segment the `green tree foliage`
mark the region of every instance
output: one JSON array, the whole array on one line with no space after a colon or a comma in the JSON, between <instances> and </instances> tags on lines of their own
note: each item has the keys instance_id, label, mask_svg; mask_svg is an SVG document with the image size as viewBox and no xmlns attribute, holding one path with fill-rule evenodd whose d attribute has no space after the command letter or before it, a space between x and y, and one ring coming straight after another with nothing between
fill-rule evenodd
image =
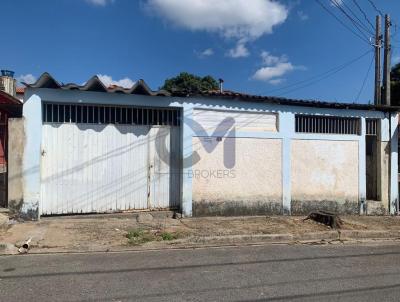
<instances>
[{"instance_id":1,"label":"green tree foliage","mask_svg":"<svg viewBox=\"0 0 400 302\"><path fill-rule=\"evenodd\" d=\"M181 72L178 76L172 78L166 79L162 88L170 92L187 93L198 93L206 91L213 90L218 88L218 83L213 77L209 76L201 77L185 72Z\"/></svg>"},{"instance_id":2,"label":"green tree foliage","mask_svg":"<svg viewBox=\"0 0 400 302\"><path fill-rule=\"evenodd\" d=\"M399 106L400 104L400 63L399 63L392 67L391 74L391 104L394 105Z\"/></svg>"}]
</instances>

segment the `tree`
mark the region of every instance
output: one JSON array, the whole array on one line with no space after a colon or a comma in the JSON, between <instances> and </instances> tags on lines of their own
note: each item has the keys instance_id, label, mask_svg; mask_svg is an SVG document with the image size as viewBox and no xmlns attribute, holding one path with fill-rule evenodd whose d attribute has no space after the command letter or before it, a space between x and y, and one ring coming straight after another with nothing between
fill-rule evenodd
<instances>
[{"instance_id":1,"label":"tree","mask_svg":"<svg viewBox=\"0 0 400 302\"><path fill-rule=\"evenodd\" d=\"M199 93L211 90L214 90L218 88L218 82L211 76L200 77L186 72L182 72L177 76L172 78L166 79L162 88L170 92L176 93Z\"/></svg>"},{"instance_id":2,"label":"tree","mask_svg":"<svg viewBox=\"0 0 400 302\"><path fill-rule=\"evenodd\" d=\"M391 70L391 105L399 106L400 104L400 63L397 63Z\"/></svg>"}]
</instances>

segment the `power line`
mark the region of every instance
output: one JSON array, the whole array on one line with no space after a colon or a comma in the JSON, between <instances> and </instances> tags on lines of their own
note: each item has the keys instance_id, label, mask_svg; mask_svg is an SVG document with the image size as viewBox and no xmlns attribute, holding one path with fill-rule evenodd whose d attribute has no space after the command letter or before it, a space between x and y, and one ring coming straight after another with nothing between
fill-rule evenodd
<instances>
[{"instance_id":1,"label":"power line","mask_svg":"<svg viewBox=\"0 0 400 302\"><path fill-rule=\"evenodd\" d=\"M331 3L343 13L355 26L358 31L363 35L364 35L364 32L362 30L366 31L369 34L374 35L374 33L370 31L367 27L358 17L348 5L343 1L342 4L343 5L339 4L337 0L331 0ZM343 7L347 8L347 10L358 20L354 20L354 18L349 15Z\"/></svg>"},{"instance_id":2,"label":"power line","mask_svg":"<svg viewBox=\"0 0 400 302\"><path fill-rule=\"evenodd\" d=\"M374 56L372 56L372 59L370 63L369 67L365 76L362 84L356 98L355 102L357 103L362 92L363 91L367 80L372 66L374 61Z\"/></svg>"},{"instance_id":3,"label":"power line","mask_svg":"<svg viewBox=\"0 0 400 302\"><path fill-rule=\"evenodd\" d=\"M322 4L320 0L315 0L318 4L334 18L341 24L351 32L363 41L369 45L370 45L368 38L362 36L356 32L347 25L341 20L333 13L324 5Z\"/></svg>"},{"instance_id":4,"label":"power line","mask_svg":"<svg viewBox=\"0 0 400 302\"><path fill-rule=\"evenodd\" d=\"M345 8L357 19L359 24L364 28L364 30L370 34L374 35L374 31L375 29L372 25L372 29L373 30L369 29L368 24L371 25L369 22L368 17L367 19L365 14L364 17L368 23L369 24L364 23L353 10L351 7L346 4L347 3L343 1L342 3ZM355 0L353 0L354 3Z\"/></svg>"},{"instance_id":5,"label":"power line","mask_svg":"<svg viewBox=\"0 0 400 302\"><path fill-rule=\"evenodd\" d=\"M384 14L383 14L381 10L377 8L377 7L372 0L368 0L368 1L377 13L381 15L383 17Z\"/></svg>"},{"instance_id":6,"label":"power line","mask_svg":"<svg viewBox=\"0 0 400 302\"><path fill-rule=\"evenodd\" d=\"M367 14L365 12L357 2L356 0L352 0L355 5L363 15L365 20L366 20L371 27L374 32L375 28L374 26L367 16Z\"/></svg>"},{"instance_id":7,"label":"power line","mask_svg":"<svg viewBox=\"0 0 400 302\"><path fill-rule=\"evenodd\" d=\"M275 92L296 86L300 84L305 83L312 80L316 79L329 73L336 71L336 70L341 68L344 66L351 64L367 55L369 53L373 51L371 50L369 50L357 57L342 64L328 70L322 73L309 78L286 86L269 91L269 93L271 93Z\"/></svg>"},{"instance_id":8,"label":"power line","mask_svg":"<svg viewBox=\"0 0 400 302\"><path fill-rule=\"evenodd\" d=\"M358 61L367 55L372 52L372 50L368 50L368 51L357 57L345 63L330 69L327 71L320 74L301 81L276 89L270 91L265 94L270 94L279 91L286 90L286 89L294 87L295 88L284 91L280 94L278 96L284 95L297 90L307 87L323 80L333 75L349 66ZM303 85L300 84L305 84ZM295 86L300 86L298 87Z\"/></svg>"}]
</instances>

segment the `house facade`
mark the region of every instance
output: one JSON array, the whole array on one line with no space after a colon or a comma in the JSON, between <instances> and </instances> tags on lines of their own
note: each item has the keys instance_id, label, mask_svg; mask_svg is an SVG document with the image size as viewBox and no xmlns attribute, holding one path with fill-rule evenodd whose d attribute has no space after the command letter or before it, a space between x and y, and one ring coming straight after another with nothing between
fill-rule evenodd
<instances>
[{"instance_id":1,"label":"house facade","mask_svg":"<svg viewBox=\"0 0 400 302\"><path fill-rule=\"evenodd\" d=\"M153 91L141 80L129 90L118 87L106 88L95 76L83 86L72 84L62 85L45 73L36 83L25 88L24 117L25 144L22 151L20 198L12 202L21 216L34 219L44 215L116 212L123 211L169 209L181 211L184 216L285 214L302 215L312 210L322 209L355 214L394 214L398 208L398 118L397 109L392 107L292 100L217 91L199 95L172 95L164 91Z\"/></svg>"}]
</instances>

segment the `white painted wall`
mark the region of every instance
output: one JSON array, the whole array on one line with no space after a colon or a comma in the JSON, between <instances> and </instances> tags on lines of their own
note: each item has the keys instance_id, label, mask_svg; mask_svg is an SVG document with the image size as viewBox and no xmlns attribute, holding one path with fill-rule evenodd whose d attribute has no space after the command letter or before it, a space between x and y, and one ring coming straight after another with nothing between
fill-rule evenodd
<instances>
[{"instance_id":1,"label":"white painted wall","mask_svg":"<svg viewBox=\"0 0 400 302\"><path fill-rule=\"evenodd\" d=\"M278 117L278 131L267 131L242 127L233 135L238 138L281 140L281 183L282 201L285 213L290 213L292 190L291 146L294 140L354 141L358 143L358 198L361 203L365 198L365 131L360 135L331 135L294 133L294 115L297 113L361 118L363 127L365 124L365 118L378 118L382 120L381 134L382 140L391 140L391 154L393 158L397 153L397 138L393 139L397 133L397 125L394 129L397 114L389 118L390 114L376 110L350 110L311 107L290 106L286 105L246 102L238 100L226 100L214 98L183 98L153 97L133 95L122 95L93 92L67 91L48 89L28 89L26 93L27 101L24 106L25 127L27 138L24 156L24 206L23 211L28 212L38 206L40 198L40 173L39 169L41 158L41 100L56 102L68 103L107 104L164 107L181 107L183 112L181 139L182 154L181 197L181 208L184 216L191 216L194 186L190 163L193 152L193 142L195 135L193 120L194 113L198 110L211 110L254 113L266 113ZM393 207L393 203L397 200L397 190L394 185L397 181L397 159L391 161L391 170L390 179L391 211ZM231 133L223 133L222 137L230 137Z\"/></svg>"},{"instance_id":2,"label":"white painted wall","mask_svg":"<svg viewBox=\"0 0 400 302\"><path fill-rule=\"evenodd\" d=\"M358 150L358 141L335 141L313 140L292 140L291 163L291 177L292 199L299 201L335 201L340 202L351 201L358 202L359 196L359 176L358 171L359 167Z\"/></svg>"},{"instance_id":3,"label":"white painted wall","mask_svg":"<svg viewBox=\"0 0 400 302\"><path fill-rule=\"evenodd\" d=\"M195 108L193 116L194 120L201 126L200 130L196 124L193 130L197 133L203 129L211 134L217 127L230 128L227 122L229 118L234 120L235 128L236 131L251 132L278 132L278 121L276 113L245 112L241 111L204 110Z\"/></svg>"},{"instance_id":4,"label":"white painted wall","mask_svg":"<svg viewBox=\"0 0 400 302\"><path fill-rule=\"evenodd\" d=\"M256 202L282 202L282 141L278 139L236 138L226 138L216 143L216 137L205 138L203 137L193 137L193 149L198 152L200 159L193 167L192 171L193 177L193 198L194 202L221 202L230 201L237 202L242 201L250 204ZM236 157L235 164L231 169L224 166L224 157L229 155L228 151L223 149L225 141L231 141L235 146ZM209 154L203 146L205 144L216 144L215 149Z\"/></svg>"}]
</instances>

